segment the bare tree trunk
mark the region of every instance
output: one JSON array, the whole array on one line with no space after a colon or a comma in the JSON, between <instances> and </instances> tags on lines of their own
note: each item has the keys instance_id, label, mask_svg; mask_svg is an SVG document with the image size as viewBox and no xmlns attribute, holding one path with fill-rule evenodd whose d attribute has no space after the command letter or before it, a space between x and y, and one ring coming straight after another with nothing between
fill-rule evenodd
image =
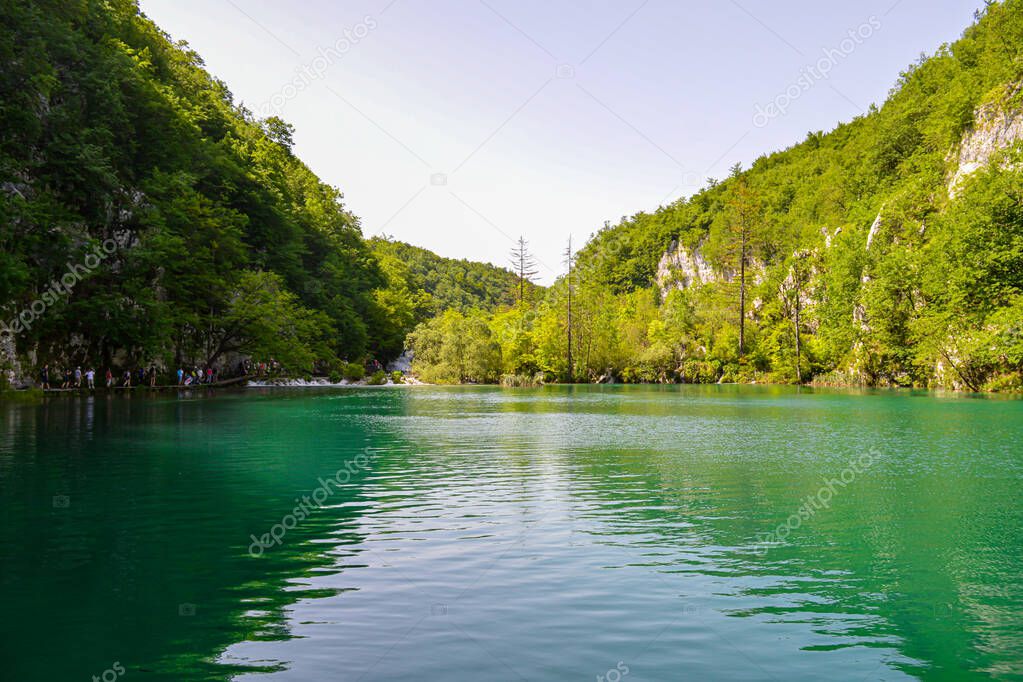
<instances>
[{"instance_id":1,"label":"bare tree trunk","mask_svg":"<svg viewBox=\"0 0 1023 682\"><path fill-rule=\"evenodd\" d=\"M745 279L746 265L746 242L747 238L746 231L746 227L742 225L740 264L740 326L739 349L739 356L741 360L744 356L745 352L745 301L746 295Z\"/></svg>"},{"instance_id":2,"label":"bare tree trunk","mask_svg":"<svg viewBox=\"0 0 1023 682\"><path fill-rule=\"evenodd\" d=\"M800 320L801 306L800 293L797 289L796 295L795 308L795 339L796 361L796 366L797 380L799 384L803 383L801 368L801 355Z\"/></svg>"},{"instance_id":3,"label":"bare tree trunk","mask_svg":"<svg viewBox=\"0 0 1023 682\"><path fill-rule=\"evenodd\" d=\"M568 273L567 326L567 367L568 383L574 382L574 372L572 350L572 276L573 272L572 251L571 237L569 236L567 252Z\"/></svg>"}]
</instances>

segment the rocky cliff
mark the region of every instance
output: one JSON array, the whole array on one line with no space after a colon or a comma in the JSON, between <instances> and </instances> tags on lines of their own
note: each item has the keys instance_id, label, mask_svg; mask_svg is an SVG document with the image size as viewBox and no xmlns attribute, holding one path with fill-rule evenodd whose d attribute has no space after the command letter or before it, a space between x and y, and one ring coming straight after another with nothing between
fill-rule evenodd
<instances>
[{"instance_id":1,"label":"rocky cliff","mask_svg":"<svg viewBox=\"0 0 1023 682\"><path fill-rule=\"evenodd\" d=\"M989 103L979 107L975 113L973 125L964 136L960 145L950 156L950 160L955 161L955 170L949 183L948 189L951 197L955 198L964 182L979 170L992 162L999 153L1023 140L1023 107L1013 105L1023 90L1023 82L1007 88L1007 96L1000 101Z\"/></svg>"}]
</instances>

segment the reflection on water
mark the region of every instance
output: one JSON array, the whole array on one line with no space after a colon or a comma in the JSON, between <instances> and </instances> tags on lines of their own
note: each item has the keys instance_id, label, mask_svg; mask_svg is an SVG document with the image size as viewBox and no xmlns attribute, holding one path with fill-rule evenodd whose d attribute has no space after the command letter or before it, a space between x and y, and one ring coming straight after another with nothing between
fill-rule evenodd
<instances>
[{"instance_id":1,"label":"reflection on water","mask_svg":"<svg viewBox=\"0 0 1023 682\"><path fill-rule=\"evenodd\" d=\"M200 399L195 395L64 400L0 410L1 598L14 615L0 634L12 679L89 679L120 661L130 675L155 679L333 680L614 678L626 669L626 680L1019 679L1023 673L1023 402L883 393L861 394L753 387L589 387L518 390L419 387L406 390L253 391ZM807 513L809 499L868 451L878 458ZM282 544L250 557L252 542L283 522ZM766 546L757 541L787 524L791 529ZM326 485L331 494L309 505L314 491ZM348 465L341 483L324 481ZM367 448L380 454L355 466Z\"/></svg>"}]
</instances>

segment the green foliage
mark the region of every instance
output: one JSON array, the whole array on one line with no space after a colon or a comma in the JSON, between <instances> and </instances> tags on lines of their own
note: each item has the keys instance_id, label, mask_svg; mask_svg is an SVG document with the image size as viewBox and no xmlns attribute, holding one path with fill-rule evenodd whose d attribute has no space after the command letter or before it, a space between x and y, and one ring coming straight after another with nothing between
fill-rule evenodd
<instances>
[{"instance_id":1,"label":"green foliage","mask_svg":"<svg viewBox=\"0 0 1023 682\"><path fill-rule=\"evenodd\" d=\"M510 377L541 374L548 380L600 381L823 381L892 386L937 386L1004 391L1022 384L1023 272L1023 152L1018 144L950 193L949 185L959 168L959 145L981 106L987 120L1023 111L1023 0L990 1L961 39L912 66L900 78L885 104L828 133L811 132L801 144L758 159L745 173L737 167L726 181L714 181L690 198L604 226L577 255L571 283L562 278L542 296L523 306L505 305L488 315L489 334L477 342L498 344L501 373ZM421 374L449 381L465 380L452 335L467 330L438 323L421 325L412 336L426 352L415 357ZM658 270L668 249L703 258L700 277ZM745 315L740 315L740 269L746 261ZM572 367L568 367L568 299L571 286ZM478 371L472 380L496 375ZM743 330L745 358L738 352Z\"/></svg>"},{"instance_id":2,"label":"green foliage","mask_svg":"<svg viewBox=\"0 0 1023 682\"><path fill-rule=\"evenodd\" d=\"M296 296L285 289L281 277L272 273L258 272L242 272L236 287L231 293L222 320L222 333L210 335L213 344L204 364L209 365L226 352L238 352L250 354L267 354L281 363L284 368L294 370L311 368L316 359L328 355L330 320L324 313L303 308Z\"/></svg>"},{"instance_id":3,"label":"green foliage","mask_svg":"<svg viewBox=\"0 0 1023 682\"><path fill-rule=\"evenodd\" d=\"M416 365L422 379L429 383L496 383L501 375L501 345L493 338L485 313L478 311L471 311L464 315L456 310L448 310L443 314L418 326L409 338L409 346L414 351Z\"/></svg>"},{"instance_id":4,"label":"green foliage","mask_svg":"<svg viewBox=\"0 0 1023 682\"><path fill-rule=\"evenodd\" d=\"M13 0L0 5L0 60L0 129L0 300L7 319L38 298L45 287L97 246L115 239L119 247L70 291L55 297L44 316L16 339L22 354L35 349L39 358L107 364L117 355L134 365L161 358L170 363L199 363L216 356L219 342L254 354L279 357L304 366L331 356L360 357L387 344L374 333L377 319L387 316L374 292L385 285L382 271L360 233L358 220L343 207L341 192L320 182L291 152L293 127L276 117L261 122L235 103L228 88L205 72L201 59L184 44L175 44L140 12L134 0L65 2ZM269 296L251 304L264 307L262 327L243 310L254 272L266 273L259 289ZM67 338L83 338L76 357L68 357Z\"/></svg>"},{"instance_id":5,"label":"green foliage","mask_svg":"<svg viewBox=\"0 0 1023 682\"><path fill-rule=\"evenodd\" d=\"M367 385L376 386L383 385L387 384L388 378L386 373L382 370L378 370L371 375L367 381Z\"/></svg>"},{"instance_id":6,"label":"green foliage","mask_svg":"<svg viewBox=\"0 0 1023 682\"><path fill-rule=\"evenodd\" d=\"M490 310L502 305L510 305L517 300L519 280L513 271L489 264L441 257L428 250L397 241L376 237L369 241L373 251L387 273L391 284L405 287L423 297L418 303L418 314L434 315L449 309L465 312L473 309ZM527 298L540 288L527 282Z\"/></svg>"},{"instance_id":7,"label":"green foliage","mask_svg":"<svg viewBox=\"0 0 1023 682\"><path fill-rule=\"evenodd\" d=\"M518 277L509 270L488 264L441 257L427 250L402 242L376 237L369 242L385 276L386 286L375 293L378 314L372 320L380 353L386 358L395 357L402 352L409 333L419 324L447 310L493 310L502 305L509 305L516 300L520 285ZM527 281L523 285L528 298L534 298L542 289Z\"/></svg>"},{"instance_id":8,"label":"green foliage","mask_svg":"<svg viewBox=\"0 0 1023 682\"><path fill-rule=\"evenodd\" d=\"M1023 0L990 1L961 39L905 70L884 104L827 134L818 132L685 199L605 225L575 257L573 275L545 289L528 285L520 302L516 274L493 266L443 258L401 242L363 239L359 221L344 205L342 192L321 182L293 153L294 128L280 118L255 119L185 44L174 44L128 0L9 0L0 11L0 319L8 320L39 299L47 311L16 336L19 353L66 364L206 364L232 353L275 358L295 373L330 366L347 379L364 377L363 365L339 359L394 358L409 344L423 380L442 382L498 382L502 376L549 381L809 381L816 377L878 385L913 385L1005 390L1021 385L1023 272L1023 156L1016 145L950 193L961 141L981 106L988 117L1023 109ZM660 282L658 266L669 248L700 254L715 276ZM55 295L49 285L107 244L115 247L68 290Z\"/></svg>"},{"instance_id":9,"label":"green foliage","mask_svg":"<svg viewBox=\"0 0 1023 682\"><path fill-rule=\"evenodd\" d=\"M343 368L342 373L344 379L348 381L361 381L365 376L365 370L364 366L358 363L346 363Z\"/></svg>"}]
</instances>

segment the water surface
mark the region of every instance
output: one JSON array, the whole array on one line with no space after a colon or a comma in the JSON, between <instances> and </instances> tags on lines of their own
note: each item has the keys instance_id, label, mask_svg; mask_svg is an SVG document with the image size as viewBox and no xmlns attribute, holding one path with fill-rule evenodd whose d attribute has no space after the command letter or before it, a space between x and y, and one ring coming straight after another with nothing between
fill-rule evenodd
<instances>
[{"instance_id":1,"label":"water surface","mask_svg":"<svg viewBox=\"0 0 1023 682\"><path fill-rule=\"evenodd\" d=\"M526 389L408 387L334 390L254 390L216 395L53 399L40 406L0 406L0 601L7 611L1 631L3 679L87 680L122 665L129 680L629 680L1023 680L1023 401L898 393L856 393L757 387L561 387ZM265 548L253 542L273 531L282 540Z\"/></svg>"}]
</instances>

